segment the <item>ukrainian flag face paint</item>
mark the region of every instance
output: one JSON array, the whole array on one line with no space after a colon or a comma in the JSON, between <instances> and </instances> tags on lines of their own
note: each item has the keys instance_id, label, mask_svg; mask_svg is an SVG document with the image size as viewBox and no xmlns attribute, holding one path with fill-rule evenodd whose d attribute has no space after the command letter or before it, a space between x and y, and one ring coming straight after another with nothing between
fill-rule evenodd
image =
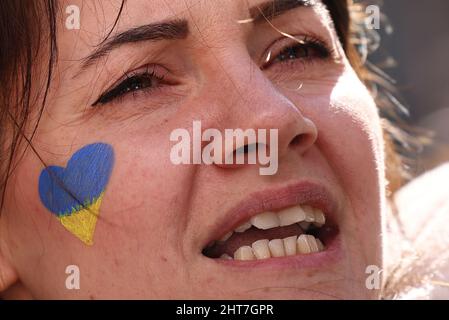
<instances>
[{"instance_id":1,"label":"ukrainian flag face paint","mask_svg":"<svg viewBox=\"0 0 449 320\"><path fill-rule=\"evenodd\" d=\"M94 143L86 146L76 152L68 162L66 167L50 166L46 168L41 172L39 180L39 190L40 198L42 202L48 210L55 214L65 228L87 245L92 245L95 228L99 213L103 196L111 174L114 162L114 154L111 146L103 143Z\"/></svg>"}]
</instances>

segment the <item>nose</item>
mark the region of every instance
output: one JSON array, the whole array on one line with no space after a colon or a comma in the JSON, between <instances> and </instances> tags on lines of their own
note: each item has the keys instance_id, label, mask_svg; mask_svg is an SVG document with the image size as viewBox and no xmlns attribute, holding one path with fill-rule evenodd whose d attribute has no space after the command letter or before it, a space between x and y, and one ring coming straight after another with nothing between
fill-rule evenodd
<instances>
[{"instance_id":1,"label":"nose","mask_svg":"<svg viewBox=\"0 0 449 320\"><path fill-rule=\"evenodd\" d=\"M271 83L260 69L256 69L248 81L249 76L243 77L241 71L232 80L234 88L238 86L240 90L238 96L234 101L231 106L227 105L226 110L233 115L226 117L229 128L238 128L247 133L250 128L256 135L257 142L248 135L244 135L246 139L239 139L234 135L225 135L225 145L232 145L232 148L223 148L222 159L233 159L234 161L215 163L220 168L235 168L242 165L236 158L243 153L247 159L252 152L256 152L260 160L260 148L267 148L267 153L271 157L276 156L280 164L284 158L294 154L302 157L315 143L318 136L318 131L314 122L303 115L302 106L296 105Z\"/></svg>"}]
</instances>

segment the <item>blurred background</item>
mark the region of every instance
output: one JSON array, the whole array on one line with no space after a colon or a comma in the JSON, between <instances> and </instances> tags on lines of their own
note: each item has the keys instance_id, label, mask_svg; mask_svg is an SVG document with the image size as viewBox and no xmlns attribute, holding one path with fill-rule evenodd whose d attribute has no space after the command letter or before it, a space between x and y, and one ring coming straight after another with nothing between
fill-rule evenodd
<instances>
[{"instance_id":1,"label":"blurred background","mask_svg":"<svg viewBox=\"0 0 449 320\"><path fill-rule=\"evenodd\" d=\"M382 31L382 41L381 48L393 57L397 63L396 67L386 70L397 82L397 87L401 96L410 110L410 123L435 131L434 145L425 148L423 153L418 160L418 173L421 173L449 160L449 16L449 0L428 0L424 1L412 0L388 0L382 2L382 11L387 16L394 32L387 36ZM380 27L385 29L386 25Z\"/></svg>"},{"instance_id":2,"label":"blurred background","mask_svg":"<svg viewBox=\"0 0 449 320\"><path fill-rule=\"evenodd\" d=\"M382 45L381 49L393 57L396 62L396 66L385 71L397 81L397 86L400 95L410 111L410 117L409 121L413 124L429 129L435 133L433 144L424 148L423 152L418 156L416 174L421 174L445 163L449 163L449 9L449 0L387 0L382 2L382 10L389 20L394 31L389 35L385 35L385 30L381 31L382 37ZM445 208L442 204L447 202L447 182L449 165L425 176L412 186L407 187L402 191L405 201L405 205L412 204L411 210L414 215L420 215L427 211L421 208L429 208L433 211L440 209L443 213ZM430 296L434 299L447 299L449 295L449 261L435 277L439 282ZM440 215L440 225L447 225L447 215ZM419 209L419 203L425 204ZM444 237L444 233L439 236Z\"/></svg>"}]
</instances>

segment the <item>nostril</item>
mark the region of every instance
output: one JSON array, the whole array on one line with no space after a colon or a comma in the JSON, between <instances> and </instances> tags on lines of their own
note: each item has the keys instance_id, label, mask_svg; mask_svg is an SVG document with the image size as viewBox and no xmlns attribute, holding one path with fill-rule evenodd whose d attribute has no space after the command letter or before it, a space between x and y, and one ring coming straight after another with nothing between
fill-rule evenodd
<instances>
[{"instance_id":1,"label":"nostril","mask_svg":"<svg viewBox=\"0 0 449 320\"><path fill-rule=\"evenodd\" d=\"M237 149L233 152L235 157L238 154L247 154L258 150L259 147L258 144L254 143L252 144L247 144Z\"/></svg>"},{"instance_id":2,"label":"nostril","mask_svg":"<svg viewBox=\"0 0 449 320\"><path fill-rule=\"evenodd\" d=\"M303 134L299 134L294 137L290 143L290 146L294 147L299 145L304 141L305 137L305 135Z\"/></svg>"}]
</instances>

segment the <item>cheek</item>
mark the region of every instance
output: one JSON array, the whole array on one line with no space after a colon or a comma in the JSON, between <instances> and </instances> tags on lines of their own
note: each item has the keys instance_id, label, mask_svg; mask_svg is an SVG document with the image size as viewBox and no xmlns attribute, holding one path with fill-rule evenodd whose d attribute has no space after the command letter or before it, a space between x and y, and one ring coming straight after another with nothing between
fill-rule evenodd
<instances>
[{"instance_id":1,"label":"cheek","mask_svg":"<svg viewBox=\"0 0 449 320\"><path fill-rule=\"evenodd\" d=\"M380 147L382 138L379 122L375 118L369 123L359 118L355 118L349 109L343 110L339 107L339 111L332 119L321 118L323 128L319 143L348 197L354 214L350 217L353 223L362 230L365 223L369 230L378 229L372 227L378 225L383 202L385 189L383 163L383 153ZM337 103L344 103L343 100Z\"/></svg>"},{"instance_id":2,"label":"cheek","mask_svg":"<svg viewBox=\"0 0 449 320\"><path fill-rule=\"evenodd\" d=\"M357 252L369 252L373 253L363 257L364 263L380 265L380 238L382 223L381 223L386 201L385 191L386 187L385 180L383 145L383 138L380 120L376 105L364 86L352 76L345 76L335 87L332 93L329 106L331 111L321 117L318 126L322 128L319 143L331 165L345 191L350 203L352 214L345 217L344 225L347 233L352 235L357 241L351 245L358 247Z\"/></svg>"},{"instance_id":3,"label":"cheek","mask_svg":"<svg viewBox=\"0 0 449 320\"><path fill-rule=\"evenodd\" d=\"M138 255L157 256L161 258L152 261L163 261L168 255L173 259L177 245L185 242L178 239L185 233L189 217L188 212L195 171L193 166L173 165L170 159L170 151L173 143L169 140L172 124L168 122L165 128L160 130L142 130L131 134L124 133L121 138L111 142L116 152L116 165L104 200L103 215L105 222L98 225L98 239L107 239L105 243L110 242L127 243L131 237L141 249L149 252L135 253Z\"/></svg>"},{"instance_id":4,"label":"cheek","mask_svg":"<svg viewBox=\"0 0 449 320\"><path fill-rule=\"evenodd\" d=\"M345 193L348 200L348 214L343 215L341 224L343 233L348 235L349 242L353 252L373 252L364 258L363 265L368 260L377 264L380 258L380 252L381 214L384 210L386 198L385 191L383 140L381 124L376 105L366 88L351 71L347 71L334 83L315 88L315 93L320 90L320 96L314 95L302 102L305 115L314 121L318 129L317 147L332 169Z\"/></svg>"},{"instance_id":5,"label":"cheek","mask_svg":"<svg viewBox=\"0 0 449 320\"><path fill-rule=\"evenodd\" d=\"M305 95L301 98L295 100L306 117L310 118L316 125L318 129L317 147L327 160L351 200L361 208L355 215L362 215L367 208L373 208L378 209L383 199L385 186L384 171L383 138L381 124L376 105L370 94L350 68L328 84L322 83L306 88Z\"/></svg>"},{"instance_id":6,"label":"cheek","mask_svg":"<svg viewBox=\"0 0 449 320\"><path fill-rule=\"evenodd\" d=\"M165 225L177 215L183 202L180 197L185 194L188 188L183 181L182 170L177 170L170 162L168 144L168 134L157 136L140 135L132 140L116 141L114 145L117 152L117 162L108 192L105 197L105 211L115 223L131 230L141 230L148 235L156 234L161 232L161 225Z\"/></svg>"},{"instance_id":7,"label":"cheek","mask_svg":"<svg viewBox=\"0 0 449 320\"><path fill-rule=\"evenodd\" d=\"M43 166L33 154L27 153L10 181L11 186L5 206L8 212L8 229L11 233L11 242L18 248L27 248L27 250L15 250L14 258L18 263L21 274L47 274L49 270L59 270L58 277L53 277L55 283L37 283L43 290L64 283L66 266L73 263L85 270L95 270L95 266L100 260L110 272L95 276L97 280L91 283L95 284L102 283L107 288L107 278L111 273L126 274L131 270L140 270L142 275L146 274L142 268L160 269L160 263L165 264L164 270L169 270L172 275L176 270L171 270L169 265L178 265L175 245L186 224L186 215L191 179L191 166L185 169L172 165L169 158L170 144L168 132L148 132L144 134L125 134L115 140L103 141L113 146L115 154L115 164L102 202L100 216L95 229L94 246L88 248L63 228L54 215L44 207L39 197L38 187L39 175ZM44 252L47 259L40 259ZM36 283L35 279L24 279ZM166 273L161 273L161 280ZM149 283L147 279L141 283Z\"/></svg>"},{"instance_id":8,"label":"cheek","mask_svg":"<svg viewBox=\"0 0 449 320\"><path fill-rule=\"evenodd\" d=\"M351 74L343 76L332 92L330 108L333 121L329 120L323 125L329 128L327 138L334 147L337 156L335 160L341 167L348 189L358 196L357 202L366 204L366 208L378 208L384 194L385 187L384 176L383 136L377 108L370 94L356 77Z\"/></svg>"}]
</instances>

